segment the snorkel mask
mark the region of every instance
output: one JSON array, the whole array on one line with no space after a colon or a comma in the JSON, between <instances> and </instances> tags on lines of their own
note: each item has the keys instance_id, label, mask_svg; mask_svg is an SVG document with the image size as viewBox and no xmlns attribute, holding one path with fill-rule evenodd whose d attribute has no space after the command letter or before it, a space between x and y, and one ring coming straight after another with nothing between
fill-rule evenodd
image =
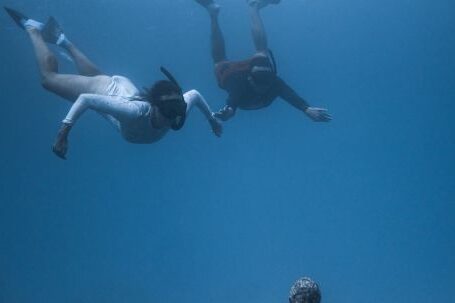
<instances>
[{"instance_id":1,"label":"snorkel mask","mask_svg":"<svg viewBox=\"0 0 455 303\"><path fill-rule=\"evenodd\" d=\"M176 80L168 70L161 66L160 70L168 79L171 82L178 88L178 92L162 96L153 102L158 108L161 114L168 119L172 121L171 124L171 129L176 130L180 130L183 126L185 122L186 118L187 103L185 101L183 95L183 91L180 86Z\"/></svg>"},{"instance_id":2,"label":"snorkel mask","mask_svg":"<svg viewBox=\"0 0 455 303\"><path fill-rule=\"evenodd\" d=\"M275 79L276 75L273 71L272 68L263 66L254 66L251 71L251 75L255 82L261 85L267 85L269 84Z\"/></svg>"},{"instance_id":3,"label":"snorkel mask","mask_svg":"<svg viewBox=\"0 0 455 303\"><path fill-rule=\"evenodd\" d=\"M250 76L252 81L252 84L260 88L266 88L273 83L277 76L277 72L275 60L272 52L269 49L267 55L258 55L252 60L251 67L251 72Z\"/></svg>"}]
</instances>

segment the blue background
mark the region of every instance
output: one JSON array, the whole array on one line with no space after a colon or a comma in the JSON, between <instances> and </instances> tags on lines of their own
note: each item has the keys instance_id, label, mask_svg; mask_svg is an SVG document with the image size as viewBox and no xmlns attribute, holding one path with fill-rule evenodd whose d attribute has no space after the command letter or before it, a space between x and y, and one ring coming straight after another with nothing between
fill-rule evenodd
<instances>
[{"instance_id":1,"label":"blue background","mask_svg":"<svg viewBox=\"0 0 455 303\"><path fill-rule=\"evenodd\" d=\"M223 138L215 139L202 115L194 112L181 132L173 133L157 144L146 146L127 145L105 120L91 112L84 116L71 135L69 161L61 161L51 153L51 143L70 105L40 88L36 64L27 36L15 26L6 14L0 15L1 101L0 139L0 303L99 302L198 302L239 303L286 302L289 288L296 278L308 274L321 284L324 302L454 302L455 268L455 142L453 113L455 109L455 4L452 0L284 1L279 6L267 8L263 14L281 76L314 105L328 107L335 118L331 124L313 124L302 114L280 100L265 110L240 113L226 125ZM225 94L216 87L209 55L208 18L204 10L190 0L166 1L80 0L76 1L11 0L2 2L42 21L51 14L59 20L69 37L108 73L128 76L141 87L161 77L157 68L163 64L173 71L184 87L200 89L215 110L223 105ZM223 7L220 20L226 34L229 58L244 59L253 52L245 1L219 0ZM62 61L62 72L74 71L68 62Z\"/></svg>"}]
</instances>

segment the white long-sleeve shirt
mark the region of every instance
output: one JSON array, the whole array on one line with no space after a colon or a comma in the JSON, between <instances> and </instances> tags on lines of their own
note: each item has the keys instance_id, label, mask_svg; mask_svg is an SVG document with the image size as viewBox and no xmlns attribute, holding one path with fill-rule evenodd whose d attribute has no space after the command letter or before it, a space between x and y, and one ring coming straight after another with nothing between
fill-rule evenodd
<instances>
[{"instance_id":1,"label":"white long-sleeve shirt","mask_svg":"<svg viewBox=\"0 0 455 303\"><path fill-rule=\"evenodd\" d=\"M132 143L143 144L147 144L155 142L159 140L169 131L169 127L158 129L153 127L151 123L151 116L154 109L149 102L133 100L139 95L139 91L129 79L119 76L114 76L110 85L106 90L106 95L94 94L81 94L71 108L63 122L73 126L83 113L88 109L94 110L104 116L116 126L125 140ZM211 110L201 94L195 90L191 90L184 94L184 99L187 104L187 115L194 105L198 107L208 120L212 119Z\"/></svg>"}]
</instances>

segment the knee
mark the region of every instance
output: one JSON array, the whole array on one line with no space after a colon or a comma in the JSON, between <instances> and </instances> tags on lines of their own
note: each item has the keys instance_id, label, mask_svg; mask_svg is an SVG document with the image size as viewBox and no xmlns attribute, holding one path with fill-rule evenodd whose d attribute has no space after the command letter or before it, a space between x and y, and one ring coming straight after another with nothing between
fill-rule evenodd
<instances>
[{"instance_id":1,"label":"knee","mask_svg":"<svg viewBox=\"0 0 455 303\"><path fill-rule=\"evenodd\" d=\"M53 73L46 73L42 74L41 82L41 86L45 89L51 91L53 91L54 85L56 80L55 78L55 74Z\"/></svg>"},{"instance_id":2,"label":"knee","mask_svg":"<svg viewBox=\"0 0 455 303\"><path fill-rule=\"evenodd\" d=\"M47 70L51 72L58 72L58 63L57 59L54 54L48 54L44 56L43 60Z\"/></svg>"}]
</instances>

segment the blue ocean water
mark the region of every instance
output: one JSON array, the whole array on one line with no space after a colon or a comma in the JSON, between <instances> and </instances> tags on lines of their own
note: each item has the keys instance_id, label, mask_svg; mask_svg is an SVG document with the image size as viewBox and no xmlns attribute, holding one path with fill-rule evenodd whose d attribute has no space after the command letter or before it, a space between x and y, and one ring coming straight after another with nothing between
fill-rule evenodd
<instances>
[{"instance_id":1,"label":"blue ocean water","mask_svg":"<svg viewBox=\"0 0 455 303\"><path fill-rule=\"evenodd\" d=\"M226 124L223 138L214 138L202 116L194 112L181 132L172 133L156 145L141 146L128 144L102 119L94 113L86 113L71 135L69 161L61 161L52 154L51 145L70 104L40 88L36 64L28 37L4 13L0 15L1 90L0 211L0 303L106 302L151 302L286 303L290 285L300 276L309 275L320 283L324 302L454 302L455 266L455 135L452 114L455 109L455 3L451 1L396 0L300 1L283 0L281 5L265 9L263 15L280 74L313 105L328 107L335 119L329 124L316 124L280 100L265 110L238 113L236 118ZM162 64L172 70L186 89L198 88L215 110L224 105L225 95L216 85L209 53L209 21L205 12L192 1L54 0L1 0L0 4L10 6L43 21L51 14L58 19L71 39L108 73L125 75L142 87L161 77L158 67ZM226 37L229 58L244 59L253 52L245 1L219 0L222 7L220 21ZM62 72L75 71L69 62L61 60Z\"/></svg>"}]
</instances>

